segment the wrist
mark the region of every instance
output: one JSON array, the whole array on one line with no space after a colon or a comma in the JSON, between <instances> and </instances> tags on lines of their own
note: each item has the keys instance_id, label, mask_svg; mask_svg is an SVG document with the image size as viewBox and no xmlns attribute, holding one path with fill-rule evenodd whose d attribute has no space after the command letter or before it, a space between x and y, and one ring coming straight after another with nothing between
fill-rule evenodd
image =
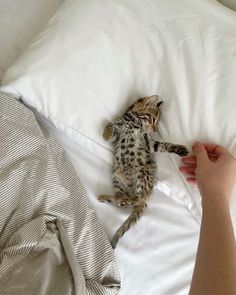
<instances>
[{"instance_id":1,"label":"wrist","mask_svg":"<svg viewBox=\"0 0 236 295\"><path fill-rule=\"evenodd\" d=\"M218 210L229 211L230 209L230 204L228 200L229 198L223 194L220 194L216 193L214 194L203 194L202 197L202 209L205 210Z\"/></svg>"}]
</instances>

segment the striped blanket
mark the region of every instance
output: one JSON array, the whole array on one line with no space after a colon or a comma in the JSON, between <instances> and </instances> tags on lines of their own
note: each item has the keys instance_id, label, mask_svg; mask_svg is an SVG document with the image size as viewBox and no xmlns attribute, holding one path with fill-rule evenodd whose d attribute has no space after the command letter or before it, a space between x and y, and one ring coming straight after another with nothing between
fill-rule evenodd
<instances>
[{"instance_id":1,"label":"striped blanket","mask_svg":"<svg viewBox=\"0 0 236 295\"><path fill-rule=\"evenodd\" d=\"M20 102L8 95L1 93L0 98L0 295L50 295L117 294L120 286L118 272L113 251L94 212L87 199L84 188L61 146L45 126L34 115L31 111Z\"/></svg>"}]
</instances>

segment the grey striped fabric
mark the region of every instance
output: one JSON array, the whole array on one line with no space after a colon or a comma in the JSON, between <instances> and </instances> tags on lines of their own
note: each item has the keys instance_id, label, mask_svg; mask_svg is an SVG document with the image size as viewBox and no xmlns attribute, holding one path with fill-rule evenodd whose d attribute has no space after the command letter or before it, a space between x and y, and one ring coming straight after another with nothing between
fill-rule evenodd
<instances>
[{"instance_id":1,"label":"grey striped fabric","mask_svg":"<svg viewBox=\"0 0 236 295\"><path fill-rule=\"evenodd\" d=\"M29 294L33 295L112 294L117 294L120 286L120 279L115 260L114 253L94 211L88 201L83 186L61 146L43 123L36 119L33 113L21 103L9 95L0 93L0 228L0 295L25 295Z\"/></svg>"}]
</instances>

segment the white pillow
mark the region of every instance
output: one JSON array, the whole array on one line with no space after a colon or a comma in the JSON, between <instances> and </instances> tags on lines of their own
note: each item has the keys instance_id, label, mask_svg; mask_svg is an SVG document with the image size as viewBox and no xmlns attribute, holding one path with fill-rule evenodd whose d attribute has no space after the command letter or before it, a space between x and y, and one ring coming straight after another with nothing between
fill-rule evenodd
<instances>
[{"instance_id":1,"label":"white pillow","mask_svg":"<svg viewBox=\"0 0 236 295\"><path fill-rule=\"evenodd\" d=\"M83 1L67 0L48 25L13 67L9 69L3 80L3 90L22 96L24 101L53 122L56 127L71 135L74 140L107 161L111 161L111 146L103 140L101 135L105 121L113 119L135 100L139 97L160 94L164 101L160 130L163 140L190 146L196 139L220 143L236 153L236 120L235 116L236 102L236 41L236 16L233 12L210 0L191 1L187 0L100 0L89 0ZM200 200L198 194L188 186L178 171L178 156L158 155L159 188L173 198L185 204L199 220L200 216Z\"/></svg>"},{"instance_id":2,"label":"white pillow","mask_svg":"<svg viewBox=\"0 0 236 295\"><path fill-rule=\"evenodd\" d=\"M11 0L6 1L0 1L0 38L1 42L0 51L0 80L1 80L5 72L15 61L25 49L32 41L33 38L40 32L44 25L55 13L64 0L16 0L18 1Z\"/></svg>"}]
</instances>

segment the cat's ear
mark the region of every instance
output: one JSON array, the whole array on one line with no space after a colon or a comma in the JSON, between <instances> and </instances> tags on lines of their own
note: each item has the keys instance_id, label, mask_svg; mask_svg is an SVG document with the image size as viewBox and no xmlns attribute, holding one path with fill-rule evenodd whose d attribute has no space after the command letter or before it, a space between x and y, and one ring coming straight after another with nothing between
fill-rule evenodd
<instances>
[{"instance_id":1,"label":"cat's ear","mask_svg":"<svg viewBox=\"0 0 236 295\"><path fill-rule=\"evenodd\" d=\"M158 106L160 98L159 95L155 95L148 97L146 103L148 103L149 106L153 106L154 107Z\"/></svg>"},{"instance_id":2,"label":"cat's ear","mask_svg":"<svg viewBox=\"0 0 236 295\"><path fill-rule=\"evenodd\" d=\"M157 103L157 107L160 107L163 103L163 101L161 101Z\"/></svg>"}]
</instances>

